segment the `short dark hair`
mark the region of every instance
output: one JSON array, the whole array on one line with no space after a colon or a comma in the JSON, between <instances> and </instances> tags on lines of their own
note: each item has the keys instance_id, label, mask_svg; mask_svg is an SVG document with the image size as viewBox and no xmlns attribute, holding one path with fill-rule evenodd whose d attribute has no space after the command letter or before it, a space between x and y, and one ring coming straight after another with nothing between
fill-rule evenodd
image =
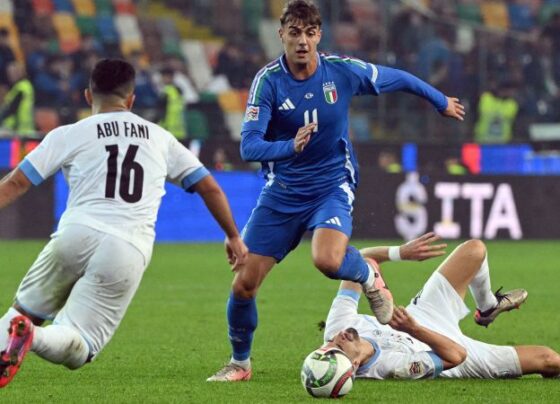
<instances>
[{"instance_id":1,"label":"short dark hair","mask_svg":"<svg viewBox=\"0 0 560 404\"><path fill-rule=\"evenodd\" d=\"M102 59L96 63L91 74L90 81L90 88L92 93L102 95L116 95L124 98L134 90L135 70L131 64L121 59Z\"/></svg>"},{"instance_id":2,"label":"short dark hair","mask_svg":"<svg viewBox=\"0 0 560 404\"><path fill-rule=\"evenodd\" d=\"M290 0L286 5L283 10L280 20L281 25L284 25L289 22L300 22L307 26L308 25L321 27L322 21L318 7L310 1L306 0Z\"/></svg>"}]
</instances>

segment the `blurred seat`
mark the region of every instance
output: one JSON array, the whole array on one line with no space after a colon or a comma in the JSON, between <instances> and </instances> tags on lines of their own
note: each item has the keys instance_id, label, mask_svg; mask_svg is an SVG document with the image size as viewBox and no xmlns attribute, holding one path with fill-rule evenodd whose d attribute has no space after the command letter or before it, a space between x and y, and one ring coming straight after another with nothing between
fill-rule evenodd
<instances>
[{"instance_id":1,"label":"blurred seat","mask_svg":"<svg viewBox=\"0 0 560 404\"><path fill-rule=\"evenodd\" d=\"M136 7L131 0L113 0L113 6L117 14L136 14Z\"/></svg>"},{"instance_id":2,"label":"blurred seat","mask_svg":"<svg viewBox=\"0 0 560 404\"><path fill-rule=\"evenodd\" d=\"M52 2L52 0L33 0L33 10L35 14L40 15L51 15L54 11L54 6Z\"/></svg>"},{"instance_id":3,"label":"blurred seat","mask_svg":"<svg viewBox=\"0 0 560 404\"><path fill-rule=\"evenodd\" d=\"M98 15L96 19L97 27L97 31L102 42L107 43L118 43L119 37L118 39L118 34L115 28L112 16L104 14L105 15Z\"/></svg>"},{"instance_id":4,"label":"blurred seat","mask_svg":"<svg viewBox=\"0 0 560 404\"><path fill-rule=\"evenodd\" d=\"M53 3L55 11L58 12L73 13L74 9L72 4L70 0L53 0Z\"/></svg>"},{"instance_id":5,"label":"blurred seat","mask_svg":"<svg viewBox=\"0 0 560 404\"><path fill-rule=\"evenodd\" d=\"M53 25L57 33L61 51L65 53L72 53L80 49L81 45L81 36L73 14L66 12L55 12L52 17Z\"/></svg>"},{"instance_id":6,"label":"blurred seat","mask_svg":"<svg viewBox=\"0 0 560 404\"><path fill-rule=\"evenodd\" d=\"M60 122L59 116L57 110L52 108L36 108L34 113L35 117L35 122L36 128L39 133L45 134L59 126Z\"/></svg>"},{"instance_id":7,"label":"blurred seat","mask_svg":"<svg viewBox=\"0 0 560 404\"><path fill-rule=\"evenodd\" d=\"M275 20L269 19L264 19L260 22L259 31L259 35L262 47L265 52L267 59L273 59L277 57L282 53L283 49L281 42L278 38L278 27L279 23Z\"/></svg>"},{"instance_id":8,"label":"blurred seat","mask_svg":"<svg viewBox=\"0 0 560 404\"><path fill-rule=\"evenodd\" d=\"M230 90L222 93L218 95L218 103L223 111L227 113L234 112L243 112L245 108L245 105L241 103L241 98L238 92L234 90Z\"/></svg>"},{"instance_id":9,"label":"blurred seat","mask_svg":"<svg viewBox=\"0 0 560 404\"><path fill-rule=\"evenodd\" d=\"M226 126L229 132L230 138L237 141L241 140L241 130L244 118L244 112L225 112L225 118Z\"/></svg>"},{"instance_id":10,"label":"blurred seat","mask_svg":"<svg viewBox=\"0 0 560 404\"><path fill-rule=\"evenodd\" d=\"M212 71L208 63L202 42L193 40L183 40L181 43L181 50L187 62L189 72L193 79L193 82L199 91L205 88L212 79Z\"/></svg>"},{"instance_id":11,"label":"blurred seat","mask_svg":"<svg viewBox=\"0 0 560 404\"><path fill-rule=\"evenodd\" d=\"M475 24L482 23L482 17L481 12L480 5L476 3L459 1L457 5L457 14L459 18L463 21L475 23Z\"/></svg>"},{"instance_id":12,"label":"blurred seat","mask_svg":"<svg viewBox=\"0 0 560 404\"><path fill-rule=\"evenodd\" d=\"M483 1L481 4L481 12L484 24L489 27L498 29L507 30L510 24L509 21L509 16L508 9L505 2L497 0L492 0L488 1Z\"/></svg>"},{"instance_id":13,"label":"blurred seat","mask_svg":"<svg viewBox=\"0 0 560 404\"><path fill-rule=\"evenodd\" d=\"M12 15L14 14L14 10L13 6L12 1L8 0L0 0L0 13L3 13Z\"/></svg>"},{"instance_id":14,"label":"blurred seat","mask_svg":"<svg viewBox=\"0 0 560 404\"><path fill-rule=\"evenodd\" d=\"M526 31L530 31L535 26L535 22L533 14L531 9L527 4L512 3L508 5L508 11L510 23L510 28L516 30Z\"/></svg>"},{"instance_id":15,"label":"blurred seat","mask_svg":"<svg viewBox=\"0 0 560 404\"><path fill-rule=\"evenodd\" d=\"M93 0L73 0L73 4L75 12L78 16L84 16L91 17L95 16L96 12L95 4L94 4Z\"/></svg>"},{"instance_id":16,"label":"blurred seat","mask_svg":"<svg viewBox=\"0 0 560 404\"><path fill-rule=\"evenodd\" d=\"M111 0L95 0L95 6L97 11L97 15L112 15L113 13L113 9Z\"/></svg>"},{"instance_id":17,"label":"blurred seat","mask_svg":"<svg viewBox=\"0 0 560 404\"><path fill-rule=\"evenodd\" d=\"M79 30L82 35L87 35L98 36L96 21L93 17L82 15L76 15L76 24Z\"/></svg>"}]
</instances>

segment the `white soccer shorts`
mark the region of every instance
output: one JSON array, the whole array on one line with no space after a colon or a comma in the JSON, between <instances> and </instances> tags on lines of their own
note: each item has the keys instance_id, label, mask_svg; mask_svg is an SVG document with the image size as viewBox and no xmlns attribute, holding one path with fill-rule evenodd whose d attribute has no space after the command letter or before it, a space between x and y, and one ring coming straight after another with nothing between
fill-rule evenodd
<instances>
[{"instance_id":1,"label":"white soccer shorts","mask_svg":"<svg viewBox=\"0 0 560 404\"><path fill-rule=\"evenodd\" d=\"M22 281L16 294L16 302L29 314L76 329L89 344L91 357L97 355L109 341L120 323L138 287L148 262L138 249L123 239L104 233L82 225L68 225L56 232L42 251Z\"/></svg>"},{"instance_id":2,"label":"white soccer shorts","mask_svg":"<svg viewBox=\"0 0 560 404\"><path fill-rule=\"evenodd\" d=\"M479 378L490 379L512 377L520 377L522 373L518 356L514 347L493 345L478 341L464 335L460 329L459 322L470 312L463 300L449 282L439 271L435 271L418 294L411 301L406 310L422 325L430 329L446 336L463 346L467 351L467 358L464 363L454 368L442 372L440 377L453 378Z\"/></svg>"}]
</instances>

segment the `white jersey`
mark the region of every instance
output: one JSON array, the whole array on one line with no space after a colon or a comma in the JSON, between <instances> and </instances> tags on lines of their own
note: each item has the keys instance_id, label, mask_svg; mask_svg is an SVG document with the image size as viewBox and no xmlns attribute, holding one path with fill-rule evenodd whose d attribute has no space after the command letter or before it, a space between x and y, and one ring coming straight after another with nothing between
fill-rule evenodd
<instances>
[{"instance_id":1,"label":"white jersey","mask_svg":"<svg viewBox=\"0 0 560 404\"><path fill-rule=\"evenodd\" d=\"M139 248L146 257L150 257L155 234L155 223L161 199L165 193L164 184L166 180L188 189L209 173L200 161L169 132L129 111L96 114L71 125L62 126L50 132L36 149L29 154L20 165L21 169L35 186L61 169L69 186L69 195L66 209L59 223L59 230L68 224L81 224L123 238Z\"/></svg>"},{"instance_id":2,"label":"white jersey","mask_svg":"<svg viewBox=\"0 0 560 404\"><path fill-rule=\"evenodd\" d=\"M427 345L405 333L394 330L390 326L380 324L373 316L357 314L359 294L348 290L341 290L333 302L327 319L324 338L326 342L330 340L339 332L350 327L356 329L360 337L372 343L375 350L374 356L357 370L356 376L362 378L385 379L395 378L404 379L416 379L432 377L437 377L443 369L443 364L441 360Z\"/></svg>"},{"instance_id":3,"label":"white jersey","mask_svg":"<svg viewBox=\"0 0 560 404\"><path fill-rule=\"evenodd\" d=\"M329 340L341 330L353 327L361 337L371 342L375 350L374 356L357 370L356 377L381 379L394 378L416 379L430 377L463 378L480 378L487 379L517 377L521 376L522 372L518 356L515 349L510 346L491 345L465 336L460 329L458 322L470 312L462 299L444 276L436 270L425 284L421 291L411 301L407 308L408 313L421 325L453 340L464 347L467 352L467 359L459 366L443 371L442 359L431 350L429 346L405 333L397 331L386 325L381 325L373 316L357 314L360 294L354 291L343 289L339 291L333 302L326 322L325 341Z\"/></svg>"}]
</instances>

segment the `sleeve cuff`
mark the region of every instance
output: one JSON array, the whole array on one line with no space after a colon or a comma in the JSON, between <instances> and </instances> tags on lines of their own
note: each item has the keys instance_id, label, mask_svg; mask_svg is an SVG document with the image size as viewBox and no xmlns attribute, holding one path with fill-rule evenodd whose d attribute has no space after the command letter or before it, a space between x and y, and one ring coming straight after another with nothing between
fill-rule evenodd
<instances>
[{"instance_id":1,"label":"sleeve cuff","mask_svg":"<svg viewBox=\"0 0 560 404\"><path fill-rule=\"evenodd\" d=\"M436 378L440 375L443 370L443 362L441 358L435 353L432 351L427 351L428 354L433 361L434 363L434 376L432 377Z\"/></svg>"},{"instance_id":2,"label":"sleeve cuff","mask_svg":"<svg viewBox=\"0 0 560 404\"><path fill-rule=\"evenodd\" d=\"M360 296L361 294L358 292L353 290L347 289L340 289L337 294L337 298L339 296L345 296L349 297L356 302L359 302Z\"/></svg>"},{"instance_id":3,"label":"sleeve cuff","mask_svg":"<svg viewBox=\"0 0 560 404\"><path fill-rule=\"evenodd\" d=\"M183 188L188 192L195 192L192 188L195 184L210 174L206 168L202 166L194 171L190 174L183 178L181 182Z\"/></svg>"},{"instance_id":4,"label":"sleeve cuff","mask_svg":"<svg viewBox=\"0 0 560 404\"><path fill-rule=\"evenodd\" d=\"M32 184L36 186L40 184L44 181L44 179L35 168L28 159L24 159L19 165L19 168L24 174L31 182Z\"/></svg>"}]
</instances>

